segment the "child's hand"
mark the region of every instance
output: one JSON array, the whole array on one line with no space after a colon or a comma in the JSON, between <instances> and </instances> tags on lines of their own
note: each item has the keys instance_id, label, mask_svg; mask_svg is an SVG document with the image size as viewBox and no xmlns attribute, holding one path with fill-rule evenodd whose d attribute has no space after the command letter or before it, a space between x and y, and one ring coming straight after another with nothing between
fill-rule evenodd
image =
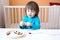
<instances>
[{"instance_id":1,"label":"child's hand","mask_svg":"<svg viewBox=\"0 0 60 40\"><path fill-rule=\"evenodd\" d=\"M20 26L26 25L25 24L22 20L20 23Z\"/></svg>"},{"instance_id":2,"label":"child's hand","mask_svg":"<svg viewBox=\"0 0 60 40\"><path fill-rule=\"evenodd\" d=\"M32 26L32 24L28 22L25 24L28 26Z\"/></svg>"}]
</instances>

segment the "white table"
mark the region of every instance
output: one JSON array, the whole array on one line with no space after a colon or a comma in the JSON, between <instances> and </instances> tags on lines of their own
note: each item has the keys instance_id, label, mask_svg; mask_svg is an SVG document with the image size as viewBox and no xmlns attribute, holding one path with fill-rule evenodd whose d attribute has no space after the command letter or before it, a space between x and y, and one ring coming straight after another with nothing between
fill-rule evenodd
<instances>
[{"instance_id":1,"label":"white table","mask_svg":"<svg viewBox=\"0 0 60 40\"><path fill-rule=\"evenodd\" d=\"M3 29L5 28L0 28L0 40L60 40L60 30L58 29L42 29L36 30L32 30L26 29L28 30L24 29L25 30L17 29L11 29L7 28ZM6 32L11 30L17 30L22 31L27 34L25 35L27 36L20 38L16 38L14 39L6 37ZM33 34L28 34L28 32L31 32Z\"/></svg>"}]
</instances>

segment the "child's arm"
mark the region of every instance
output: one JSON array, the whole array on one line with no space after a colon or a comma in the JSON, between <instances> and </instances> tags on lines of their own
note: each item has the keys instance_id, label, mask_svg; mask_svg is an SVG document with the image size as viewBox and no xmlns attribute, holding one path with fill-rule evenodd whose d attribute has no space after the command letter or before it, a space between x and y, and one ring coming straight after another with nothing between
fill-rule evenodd
<instances>
[{"instance_id":1,"label":"child's arm","mask_svg":"<svg viewBox=\"0 0 60 40\"><path fill-rule=\"evenodd\" d=\"M36 18L34 21L34 23L25 22L27 23L24 25L27 25L29 29L40 29L40 22L39 18Z\"/></svg>"},{"instance_id":2,"label":"child's arm","mask_svg":"<svg viewBox=\"0 0 60 40\"><path fill-rule=\"evenodd\" d=\"M37 18L33 21L35 22L32 24L32 29L40 29L40 22L39 18Z\"/></svg>"},{"instance_id":3,"label":"child's arm","mask_svg":"<svg viewBox=\"0 0 60 40\"><path fill-rule=\"evenodd\" d=\"M20 24L21 26L27 24L25 22L27 21L27 17L25 15L22 19L22 21L20 21Z\"/></svg>"},{"instance_id":4,"label":"child's arm","mask_svg":"<svg viewBox=\"0 0 60 40\"><path fill-rule=\"evenodd\" d=\"M19 29L20 27L21 26L25 25L25 23L27 20L26 21L27 17L28 16L24 16L22 19L22 22L21 20L18 26Z\"/></svg>"},{"instance_id":5,"label":"child's arm","mask_svg":"<svg viewBox=\"0 0 60 40\"><path fill-rule=\"evenodd\" d=\"M27 22L27 16L24 16L22 19L23 22Z\"/></svg>"}]
</instances>

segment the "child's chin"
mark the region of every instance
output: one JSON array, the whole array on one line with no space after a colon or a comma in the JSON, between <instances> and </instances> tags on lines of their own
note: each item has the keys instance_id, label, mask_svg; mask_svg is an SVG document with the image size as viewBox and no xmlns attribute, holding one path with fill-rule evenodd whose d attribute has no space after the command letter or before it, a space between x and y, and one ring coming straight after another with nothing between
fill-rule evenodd
<instances>
[{"instance_id":1,"label":"child's chin","mask_svg":"<svg viewBox=\"0 0 60 40\"><path fill-rule=\"evenodd\" d=\"M29 18L32 18L30 15Z\"/></svg>"}]
</instances>

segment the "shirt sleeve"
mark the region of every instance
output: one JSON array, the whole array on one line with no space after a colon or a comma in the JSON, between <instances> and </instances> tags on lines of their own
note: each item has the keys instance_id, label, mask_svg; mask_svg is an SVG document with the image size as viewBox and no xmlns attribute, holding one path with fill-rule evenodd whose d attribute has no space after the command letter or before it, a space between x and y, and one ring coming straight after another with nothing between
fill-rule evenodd
<instances>
[{"instance_id":1,"label":"shirt sleeve","mask_svg":"<svg viewBox=\"0 0 60 40\"><path fill-rule=\"evenodd\" d=\"M32 29L40 29L40 20L41 19L37 18L34 20L34 24L32 24Z\"/></svg>"},{"instance_id":2,"label":"shirt sleeve","mask_svg":"<svg viewBox=\"0 0 60 40\"><path fill-rule=\"evenodd\" d=\"M27 16L24 16L22 19L23 22L27 22Z\"/></svg>"}]
</instances>

